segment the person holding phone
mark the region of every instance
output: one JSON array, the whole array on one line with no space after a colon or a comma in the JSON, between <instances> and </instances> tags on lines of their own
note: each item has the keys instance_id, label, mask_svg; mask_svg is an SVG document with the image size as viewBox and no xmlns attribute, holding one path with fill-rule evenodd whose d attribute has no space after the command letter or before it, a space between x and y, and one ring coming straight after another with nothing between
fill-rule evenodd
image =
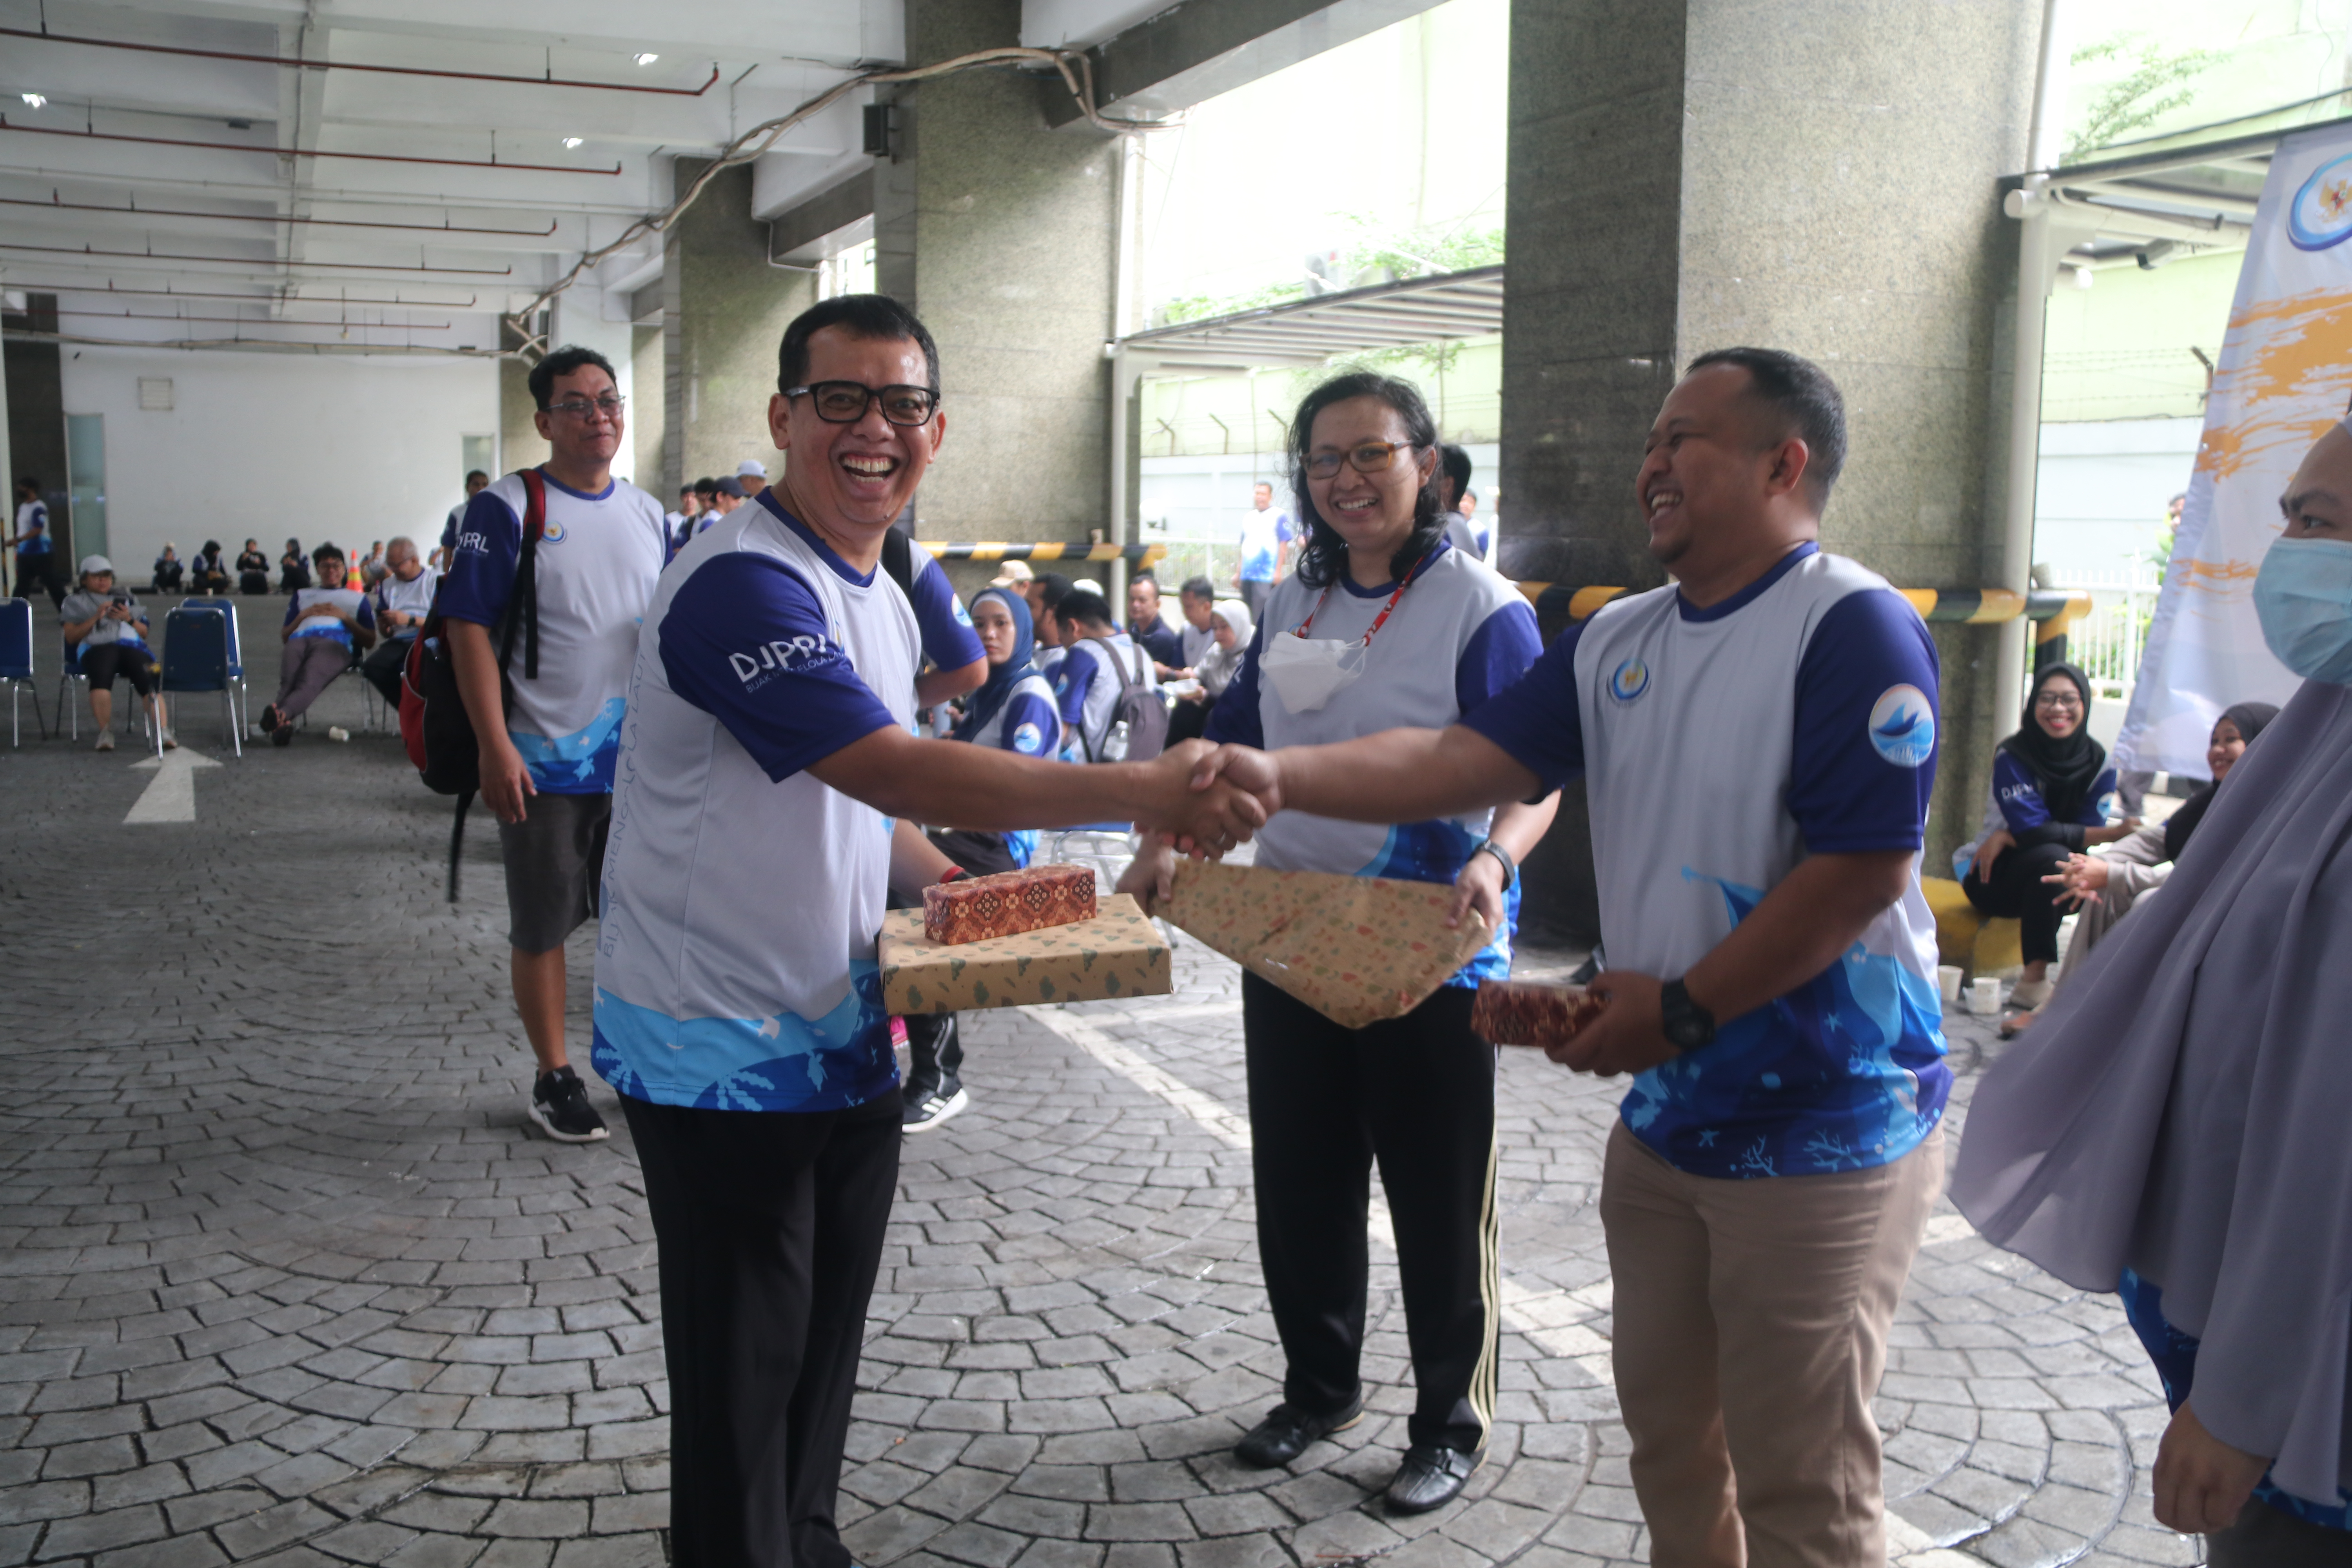
<instances>
[{"instance_id":1,"label":"person holding phone","mask_svg":"<svg viewBox=\"0 0 2352 1568\"><path fill-rule=\"evenodd\" d=\"M92 554L80 562L77 591L65 598L61 606L64 641L81 675L87 679L91 716L98 731L95 749L103 752L116 749L111 729L113 684L118 677L127 679L162 732L164 749L176 747L176 741L167 727L154 684L154 656L145 641L150 618L127 589L117 588L115 570L106 556Z\"/></svg>"}]
</instances>

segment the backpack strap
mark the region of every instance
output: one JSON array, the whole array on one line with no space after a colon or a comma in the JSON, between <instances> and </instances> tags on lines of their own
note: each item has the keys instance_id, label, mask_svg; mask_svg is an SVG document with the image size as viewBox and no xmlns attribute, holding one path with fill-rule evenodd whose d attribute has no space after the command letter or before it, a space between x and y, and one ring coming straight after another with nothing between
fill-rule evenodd
<instances>
[{"instance_id":1,"label":"backpack strap","mask_svg":"<svg viewBox=\"0 0 2352 1568\"><path fill-rule=\"evenodd\" d=\"M912 542L905 532L894 525L886 531L882 542L881 560L884 569L911 603L914 573Z\"/></svg>"},{"instance_id":2,"label":"backpack strap","mask_svg":"<svg viewBox=\"0 0 2352 1568\"><path fill-rule=\"evenodd\" d=\"M523 626L524 643L524 678L535 679L538 672L539 636L536 572L538 549L544 533L546 510L545 481L539 470L534 468L519 471L528 494L520 554L501 637L498 667L503 676L509 666L519 623Z\"/></svg>"}]
</instances>

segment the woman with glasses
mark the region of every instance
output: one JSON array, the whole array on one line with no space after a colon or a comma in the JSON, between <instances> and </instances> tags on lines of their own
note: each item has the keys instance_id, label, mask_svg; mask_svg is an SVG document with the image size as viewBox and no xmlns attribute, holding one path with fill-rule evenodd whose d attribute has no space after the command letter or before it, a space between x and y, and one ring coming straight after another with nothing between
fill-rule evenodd
<instances>
[{"instance_id":1,"label":"woman with glasses","mask_svg":"<svg viewBox=\"0 0 2352 1568\"><path fill-rule=\"evenodd\" d=\"M1984 915L2020 920L2024 971L2010 1005L2029 1010L2048 1001L2052 987L2047 967L2057 959L2057 936L2063 911L2044 882L2076 851L2123 837L2138 825L2135 819L2109 826L2105 809L2117 784L2104 747L2087 733L2091 689L2082 670L2061 662L2041 671L2017 731L1998 744L1990 799L1979 839L1955 853L1955 866L1970 903Z\"/></svg>"},{"instance_id":2,"label":"woman with glasses","mask_svg":"<svg viewBox=\"0 0 2352 1568\"><path fill-rule=\"evenodd\" d=\"M1349 1030L1255 975L1243 975L1243 1014L1261 1261L1287 1366L1282 1401L1236 1447L1249 1467L1286 1466L1317 1440L1357 1423L1365 1408L1360 1366L1367 1321L1369 1178L1376 1160L1393 1223L1416 1392L1403 1461L1386 1492L1391 1512L1425 1512L1458 1496L1487 1442L1496 1399L1498 1271L1494 1182L1494 1051L1469 1028L1475 984L1508 974L1520 860L1548 826L1558 800L1394 826L1360 825L1281 810L1256 838L1257 866L1454 884L1455 918L1475 908L1494 937L1445 986L1405 1016ZM1291 481L1307 535L1294 573L1271 591L1239 667L1208 720L1206 739L1267 748L1341 741L1401 726L1444 727L1519 678L1540 651L1534 613L1510 583L1444 542L1435 423L1410 384L1367 373L1339 376L1308 395L1291 426ZM1162 847L1141 855L1121 887L1149 896L1167 889L1174 852Z\"/></svg>"}]
</instances>

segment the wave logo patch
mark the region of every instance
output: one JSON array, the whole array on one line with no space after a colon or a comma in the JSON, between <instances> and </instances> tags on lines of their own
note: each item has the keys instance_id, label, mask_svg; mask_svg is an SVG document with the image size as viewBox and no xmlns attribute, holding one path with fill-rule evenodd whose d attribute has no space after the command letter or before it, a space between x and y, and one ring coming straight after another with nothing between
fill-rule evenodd
<instances>
[{"instance_id":1,"label":"wave logo patch","mask_svg":"<svg viewBox=\"0 0 2352 1568\"><path fill-rule=\"evenodd\" d=\"M2300 186L2287 205L2286 225L2289 240L2301 250L2316 251L2332 247L2352 237L2352 153L2321 165Z\"/></svg>"},{"instance_id":2,"label":"wave logo patch","mask_svg":"<svg viewBox=\"0 0 2352 1568\"><path fill-rule=\"evenodd\" d=\"M1612 672L1608 685L1611 696L1621 703L1630 704L1645 694L1651 684L1651 674L1644 662L1636 658L1628 658Z\"/></svg>"},{"instance_id":3,"label":"wave logo patch","mask_svg":"<svg viewBox=\"0 0 2352 1568\"><path fill-rule=\"evenodd\" d=\"M1874 703L1868 720L1869 740L1881 758L1898 767L1917 768L1933 753L1936 737L1936 720L1933 707L1920 689L1906 683L1889 688Z\"/></svg>"}]
</instances>

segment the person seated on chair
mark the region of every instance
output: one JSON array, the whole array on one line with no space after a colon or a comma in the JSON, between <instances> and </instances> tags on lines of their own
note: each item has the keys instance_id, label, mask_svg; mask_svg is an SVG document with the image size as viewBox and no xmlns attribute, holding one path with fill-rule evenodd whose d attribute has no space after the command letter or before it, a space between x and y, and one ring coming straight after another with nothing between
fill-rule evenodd
<instances>
[{"instance_id":1,"label":"person seated on chair","mask_svg":"<svg viewBox=\"0 0 2352 1568\"><path fill-rule=\"evenodd\" d=\"M236 563L240 592L249 595L267 595L269 591L268 557L257 548L257 541L248 538Z\"/></svg>"},{"instance_id":2,"label":"person seated on chair","mask_svg":"<svg viewBox=\"0 0 2352 1568\"><path fill-rule=\"evenodd\" d=\"M371 646L376 639L374 613L366 595L346 584L347 562L333 544L322 544L315 556L320 586L298 589L292 596L281 633L285 643L278 697L263 711L259 726L274 746L290 745L294 721L352 664L356 654Z\"/></svg>"},{"instance_id":3,"label":"person seated on chair","mask_svg":"<svg viewBox=\"0 0 2352 1568\"><path fill-rule=\"evenodd\" d=\"M129 590L116 588L114 570L107 557L92 554L80 562L78 591L67 596L61 607L64 642L88 682L90 710L98 733L96 750L113 751L111 688L118 674L129 681L162 733L162 744L166 750L176 746L155 690L153 653L144 640L150 620Z\"/></svg>"},{"instance_id":4,"label":"person seated on chair","mask_svg":"<svg viewBox=\"0 0 2352 1568\"><path fill-rule=\"evenodd\" d=\"M392 707L397 710L406 658L432 606L441 574L420 558L415 541L402 536L392 539L384 549L385 574L373 589L375 624L383 641L362 661L362 674Z\"/></svg>"},{"instance_id":5,"label":"person seated on chair","mask_svg":"<svg viewBox=\"0 0 2352 1568\"><path fill-rule=\"evenodd\" d=\"M1054 679L1057 706L1066 729L1066 742L1083 762L1119 761L1126 754L1114 744L1115 713L1123 686L1131 680L1157 696L1158 685L1150 656L1112 622L1108 606L1100 594L1088 587L1073 587L1055 608L1061 641L1067 650Z\"/></svg>"},{"instance_id":6,"label":"person seated on chair","mask_svg":"<svg viewBox=\"0 0 2352 1568\"><path fill-rule=\"evenodd\" d=\"M205 595L226 593L229 578L220 542L208 540L190 565L192 593Z\"/></svg>"},{"instance_id":7,"label":"person seated on chair","mask_svg":"<svg viewBox=\"0 0 2352 1568\"><path fill-rule=\"evenodd\" d=\"M1980 838L1954 855L1955 869L1965 867L1961 889L1980 914L2020 920L2024 971L2010 1004L2023 1010L2040 1006L2052 992L2047 967L2057 959L2057 936L2063 912L2042 881L2075 851L2124 837L2139 825L2135 818L2109 826L2105 808L2117 784L2104 747L2087 732L2091 694L2088 678L2072 664L2048 666L2037 678L2016 732L1997 746L1989 805Z\"/></svg>"},{"instance_id":8,"label":"person seated on chair","mask_svg":"<svg viewBox=\"0 0 2352 1568\"><path fill-rule=\"evenodd\" d=\"M180 591L187 568L177 557L175 546L168 541L153 563L152 589L159 593Z\"/></svg>"},{"instance_id":9,"label":"person seated on chair","mask_svg":"<svg viewBox=\"0 0 2352 1568\"><path fill-rule=\"evenodd\" d=\"M289 595L311 585L310 569L298 539L289 538L287 548L279 562L280 572L279 591Z\"/></svg>"}]
</instances>

